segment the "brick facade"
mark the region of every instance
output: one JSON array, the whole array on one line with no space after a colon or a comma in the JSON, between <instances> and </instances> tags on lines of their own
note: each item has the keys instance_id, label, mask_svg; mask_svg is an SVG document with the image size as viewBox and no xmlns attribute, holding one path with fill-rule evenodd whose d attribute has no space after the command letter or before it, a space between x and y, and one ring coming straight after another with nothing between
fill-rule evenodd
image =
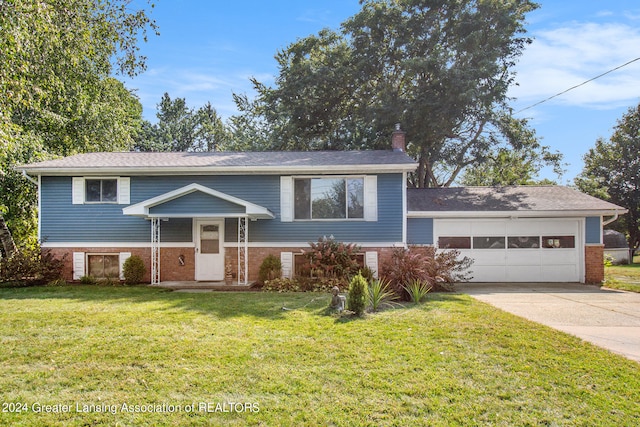
<instances>
[{"instance_id":1,"label":"brick facade","mask_svg":"<svg viewBox=\"0 0 640 427\"><path fill-rule=\"evenodd\" d=\"M194 251L193 247L175 248L161 248L160 253L160 273L162 281L193 281L195 278L195 264ZM80 252L92 254L117 254L121 252L129 252L133 255L140 256L145 265L146 271L143 281L149 284L151 279L151 252L149 248L110 247L106 248L102 247L77 247L73 248L45 248L54 256L59 259L63 259L63 278L68 281L73 281L73 252ZM184 261L184 265L180 262L180 258Z\"/></svg>"},{"instance_id":2,"label":"brick facade","mask_svg":"<svg viewBox=\"0 0 640 427\"><path fill-rule=\"evenodd\" d=\"M585 246L585 282L591 284L600 284L604 279L604 245L599 244Z\"/></svg>"},{"instance_id":3,"label":"brick facade","mask_svg":"<svg viewBox=\"0 0 640 427\"><path fill-rule=\"evenodd\" d=\"M180 248L171 247L160 249L160 281L195 281L195 252L193 247L186 247ZM144 262L146 270L143 282L150 283L151 275L151 252L149 248L107 247L76 247L74 248L48 248L52 255L64 261L63 278L68 281L73 281L73 252L80 252L94 254L117 254L121 252L131 252L131 254L140 256ZM303 247L288 248L263 248L249 247L248 252L248 281L258 281L260 265L268 255L273 255L280 259L281 252L289 252L301 255ZM238 252L236 247L225 247L225 263L230 264L232 268L233 279L237 281ZM378 251L378 264L380 265L391 257L392 248L362 248L362 252Z\"/></svg>"}]
</instances>

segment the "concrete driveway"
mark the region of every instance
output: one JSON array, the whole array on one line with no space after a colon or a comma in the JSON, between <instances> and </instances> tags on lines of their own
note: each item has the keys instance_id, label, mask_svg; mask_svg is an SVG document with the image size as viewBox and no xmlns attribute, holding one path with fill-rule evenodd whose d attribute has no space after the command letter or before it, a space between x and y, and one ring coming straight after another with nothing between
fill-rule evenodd
<instances>
[{"instance_id":1,"label":"concrete driveway","mask_svg":"<svg viewBox=\"0 0 640 427\"><path fill-rule=\"evenodd\" d=\"M577 284L520 283L516 284L478 284L466 283L455 286L459 292L468 294L474 298L511 313L573 335L633 360L640 362L640 294L616 290L602 289L596 286Z\"/></svg>"}]
</instances>

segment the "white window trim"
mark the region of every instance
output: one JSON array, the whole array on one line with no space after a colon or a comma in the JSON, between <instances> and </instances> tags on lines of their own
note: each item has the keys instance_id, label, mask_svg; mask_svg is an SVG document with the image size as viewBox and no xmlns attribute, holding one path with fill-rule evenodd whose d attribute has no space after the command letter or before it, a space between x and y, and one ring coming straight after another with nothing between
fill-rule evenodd
<instances>
[{"instance_id":1,"label":"white window trim","mask_svg":"<svg viewBox=\"0 0 640 427\"><path fill-rule=\"evenodd\" d=\"M94 176L86 177L72 177L72 204L90 204L94 205L99 204L130 204L130 177L108 176ZM116 201L112 202L90 202L86 201L86 195L85 191L86 187L86 180L116 180L117 184L117 190Z\"/></svg>"},{"instance_id":2,"label":"white window trim","mask_svg":"<svg viewBox=\"0 0 640 427\"><path fill-rule=\"evenodd\" d=\"M123 266L125 261L132 256L132 252L73 252L72 256L73 268L73 280L81 280L83 277L88 276L88 256L100 255L119 256L119 279L124 280Z\"/></svg>"},{"instance_id":3,"label":"white window trim","mask_svg":"<svg viewBox=\"0 0 640 427\"><path fill-rule=\"evenodd\" d=\"M297 175L293 176L281 176L281 222L342 222L346 221L351 222L377 222L378 218L377 181L377 175ZM363 218L327 218L295 219L295 190L294 181L297 179L363 179Z\"/></svg>"}]
</instances>

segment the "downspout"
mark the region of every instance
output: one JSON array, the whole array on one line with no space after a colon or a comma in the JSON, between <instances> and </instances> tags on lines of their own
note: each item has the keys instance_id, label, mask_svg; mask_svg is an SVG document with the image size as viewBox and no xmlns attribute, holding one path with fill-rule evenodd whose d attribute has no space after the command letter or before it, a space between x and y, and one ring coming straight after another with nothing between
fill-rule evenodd
<instances>
[{"instance_id":1,"label":"downspout","mask_svg":"<svg viewBox=\"0 0 640 427\"><path fill-rule=\"evenodd\" d=\"M28 180L34 184L39 187L39 182L34 179L27 174L26 170L22 170L22 175Z\"/></svg>"},{"instance_id":2,"label":"downspout","mask_svg":"<svg viewBox=\"0 0 640 427\"><path fill-rule=\"evenodd\" d=\"M37 189L37 210L38 214L37 216L38 222L37 235L38 241L42 242L41 241L41 214L40 216L41 208L41 184L40 186L41 179L41 175L38 175L38 179L37 181L33 178L27 174L26 170L22 170L22 174L24 178L36 185Z\"/></svg>"},{"instance_id":3,"label":"downspout","mask_svg":"<svg viewBox=\"0 0 640 427\"><path fill-rule=\"evenodd\" d=\"M617 220L619 216L619 214L617 210L615 211L614 212L614 216L606 221L603 219L602 227L603 225L603 227Z\"/></svg>"}]
</instances>

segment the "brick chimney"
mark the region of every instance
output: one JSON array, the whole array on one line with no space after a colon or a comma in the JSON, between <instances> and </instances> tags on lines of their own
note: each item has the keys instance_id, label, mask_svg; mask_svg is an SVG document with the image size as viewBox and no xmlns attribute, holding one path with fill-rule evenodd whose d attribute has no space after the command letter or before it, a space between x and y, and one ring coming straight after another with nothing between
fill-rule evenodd
<instances>
[{"instance_id":1,"label":"brick chimney","mask_svg":"<svg viewBox=\"0 0 640 427\"><path fill-rule=\"evenodd\" d=\"M393 151L397 151L406 152L406 136L405 132L401 130L399 122L395 125L395 129L392 134L392 147Z\"/></svg>"}]
</instances>

